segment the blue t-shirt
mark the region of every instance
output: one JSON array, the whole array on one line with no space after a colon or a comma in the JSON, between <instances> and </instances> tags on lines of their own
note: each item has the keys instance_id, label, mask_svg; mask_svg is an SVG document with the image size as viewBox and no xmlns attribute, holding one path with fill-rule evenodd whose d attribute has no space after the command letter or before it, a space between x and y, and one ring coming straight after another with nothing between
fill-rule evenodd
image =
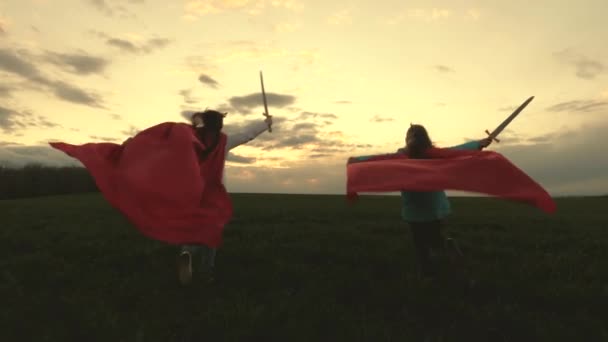
<instances>
[{"instance_id":1,"label":"blue t-shirt","mask_svg":"<svg viewBox=\"0 0 608 342\"><path fill-rule=\"evenodd\" d=\"M402 205L401 215L403 220L411 222L425 222L443 219L450 214L451 210L450 204L444 191L425 192L401 191ZM472 141L464 144L452 147L452 149L463 150L476 150L480 149L480 145L478 141Z\"/></svg>"}]
</instances>

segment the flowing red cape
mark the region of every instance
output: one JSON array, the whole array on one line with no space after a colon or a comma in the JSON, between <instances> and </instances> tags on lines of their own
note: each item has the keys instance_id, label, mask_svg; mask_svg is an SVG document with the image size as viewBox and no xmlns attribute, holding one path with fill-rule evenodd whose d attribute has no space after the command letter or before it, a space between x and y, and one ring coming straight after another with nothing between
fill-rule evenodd
<instances>
[{"instance_id":1,"label":"flowing red cape","mask_svg":"<svg viewBox=\"0 0 608 342\"><path fill-rule=\"evenodd\" d=\"M355 201L359 192L429 191L456 190L480 193L533 205L548 213L553 213L556 209L556 204L548 193L541 186L499 153L488 151L470 151L436 148L431 148L427 154L430 159L411 159L403 153L380 155L359 161L355 158L350 158L347 167L347 193L349 200Z\"/></svg>"},{"instance_id":2,"label":"flowing red cape","mask_svg":"<svg viewBox=\"0 0 608 342\"><path fill-rule=\"evenodd\" d=\"M197 150L204 148L189 124L167 122L148 128L120 145L111 143L90 143L82 145L74 145L63 143L51 143L51 146L79 160L89 171L106 200L128 218L142 234L151 238L172 244L202 244L217 248L221 244L223 227L232 217L232 204L222 181L225 153L226 137L223 133L219 143L213 152L208 155L204 162L199 161Z\"/></svg>"}]
</instances>

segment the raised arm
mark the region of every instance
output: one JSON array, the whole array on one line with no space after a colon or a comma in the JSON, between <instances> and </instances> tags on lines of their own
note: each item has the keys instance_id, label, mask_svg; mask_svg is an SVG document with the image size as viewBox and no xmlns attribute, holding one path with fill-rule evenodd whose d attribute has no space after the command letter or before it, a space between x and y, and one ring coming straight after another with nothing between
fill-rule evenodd
<instances>
[{"instance_id":1,"label":"raised arm","mask_svg":"<svg viewBox=\"0 0 608 342\"><path fill-rule=\"evenodd\" d=\"M248 142L254 139L262 133L268 129L268 124L264 121L258 121L260 122L255 122L245 127L241 132L233 134L227 136L227 140L226 151L230 151L232 149Z\"/></svg>"},{"instance_id":2,"label":"raised arm","mask_svg":"<svg viewBox=\"0 0 608 342\"><path fill-rule=\"evenodd\" d=\"M470 141L466 143L459 145L451 147L450 148L450 149L459 150L481 150L488 146L491 142L491 140L487 138L483 139L474 141Z\"/></svg>"}]
</instances>

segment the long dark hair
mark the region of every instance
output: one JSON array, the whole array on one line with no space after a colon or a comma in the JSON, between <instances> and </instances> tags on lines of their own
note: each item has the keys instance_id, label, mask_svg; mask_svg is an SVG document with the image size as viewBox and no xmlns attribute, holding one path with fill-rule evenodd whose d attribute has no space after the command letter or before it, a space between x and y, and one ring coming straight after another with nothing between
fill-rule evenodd
<instances>
[{"instance_id":1,"label":"long dark hair","mask_svg":"<svg viewBox=\"0 0 608 342\"><path fill-rule=\"evenodd\" d=\"M426 150L433 147L433 144L429 136L427 131L424 126L416 124L411 124L406 134L406 146L405 150L409 157L413 159L424 159L426 158L425 154Z\"/></svg>"},{"instance_id":2,"label":"long dark hair","mask_svg":"<svg viewBox=\"0 0 608 342\"><path fill-rule=\"evenodd\" d=\"M212 152L215 150L220 140L220 134L223 127L223 119L225 114L214 110L206 110L203 112L196 112L191 116L192 126L195 131L197 137L202 144L207 147L203 150L199 151L199 158L203 160ZM203 126L198 128L195 124L195 117L200 117L203 122ZM209 139L211 139L211 143L207 144Z\"/></svg>"}]
</instances>

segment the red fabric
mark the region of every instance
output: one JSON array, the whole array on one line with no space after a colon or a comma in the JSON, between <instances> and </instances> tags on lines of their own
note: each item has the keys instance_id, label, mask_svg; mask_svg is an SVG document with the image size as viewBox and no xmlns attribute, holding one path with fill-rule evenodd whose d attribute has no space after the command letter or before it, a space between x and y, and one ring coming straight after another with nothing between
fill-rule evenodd
<instances>
[{"instance_id":1,"label":"red fabric","mask_svg":"<svg viewBox=\"0 0 608 342\"><path fill-rule=\"evenodd\" d=\"M456 190L481 193L534 205L544 211L550 213L555 212L556 206L552 198L541 186L499 153L488 151L471 151L434 148L429 150L427 154L431 159L410 159L404 154L393 154L381 155L362 161L358 161L353 158L349 159L347 167L347 194L350 201L356 200L358 192L427 191Z\"/></svg>"},{"instance_id":2,"label":"red fabric","mask_svg":"<svg viewBox=\"0 0 608 342\"><path fill-rule=\"evenodd\" d=\"M120 145L111 143L90 143L78 146L64 143L51 143L51 146L81 161L91 174L103 195L110 204L124 214L137 228L143 234L151 238L173 244L202 244L217 248L221 244L223 227L232 218L232 204L222 181L225 153L226 137L223 133L219 143L213 152L209 154L205 161L200 162L195 148L205 148L197 138L193 129L187 124L169 122L150 127Z\"/></svg>"}]
</instances>

